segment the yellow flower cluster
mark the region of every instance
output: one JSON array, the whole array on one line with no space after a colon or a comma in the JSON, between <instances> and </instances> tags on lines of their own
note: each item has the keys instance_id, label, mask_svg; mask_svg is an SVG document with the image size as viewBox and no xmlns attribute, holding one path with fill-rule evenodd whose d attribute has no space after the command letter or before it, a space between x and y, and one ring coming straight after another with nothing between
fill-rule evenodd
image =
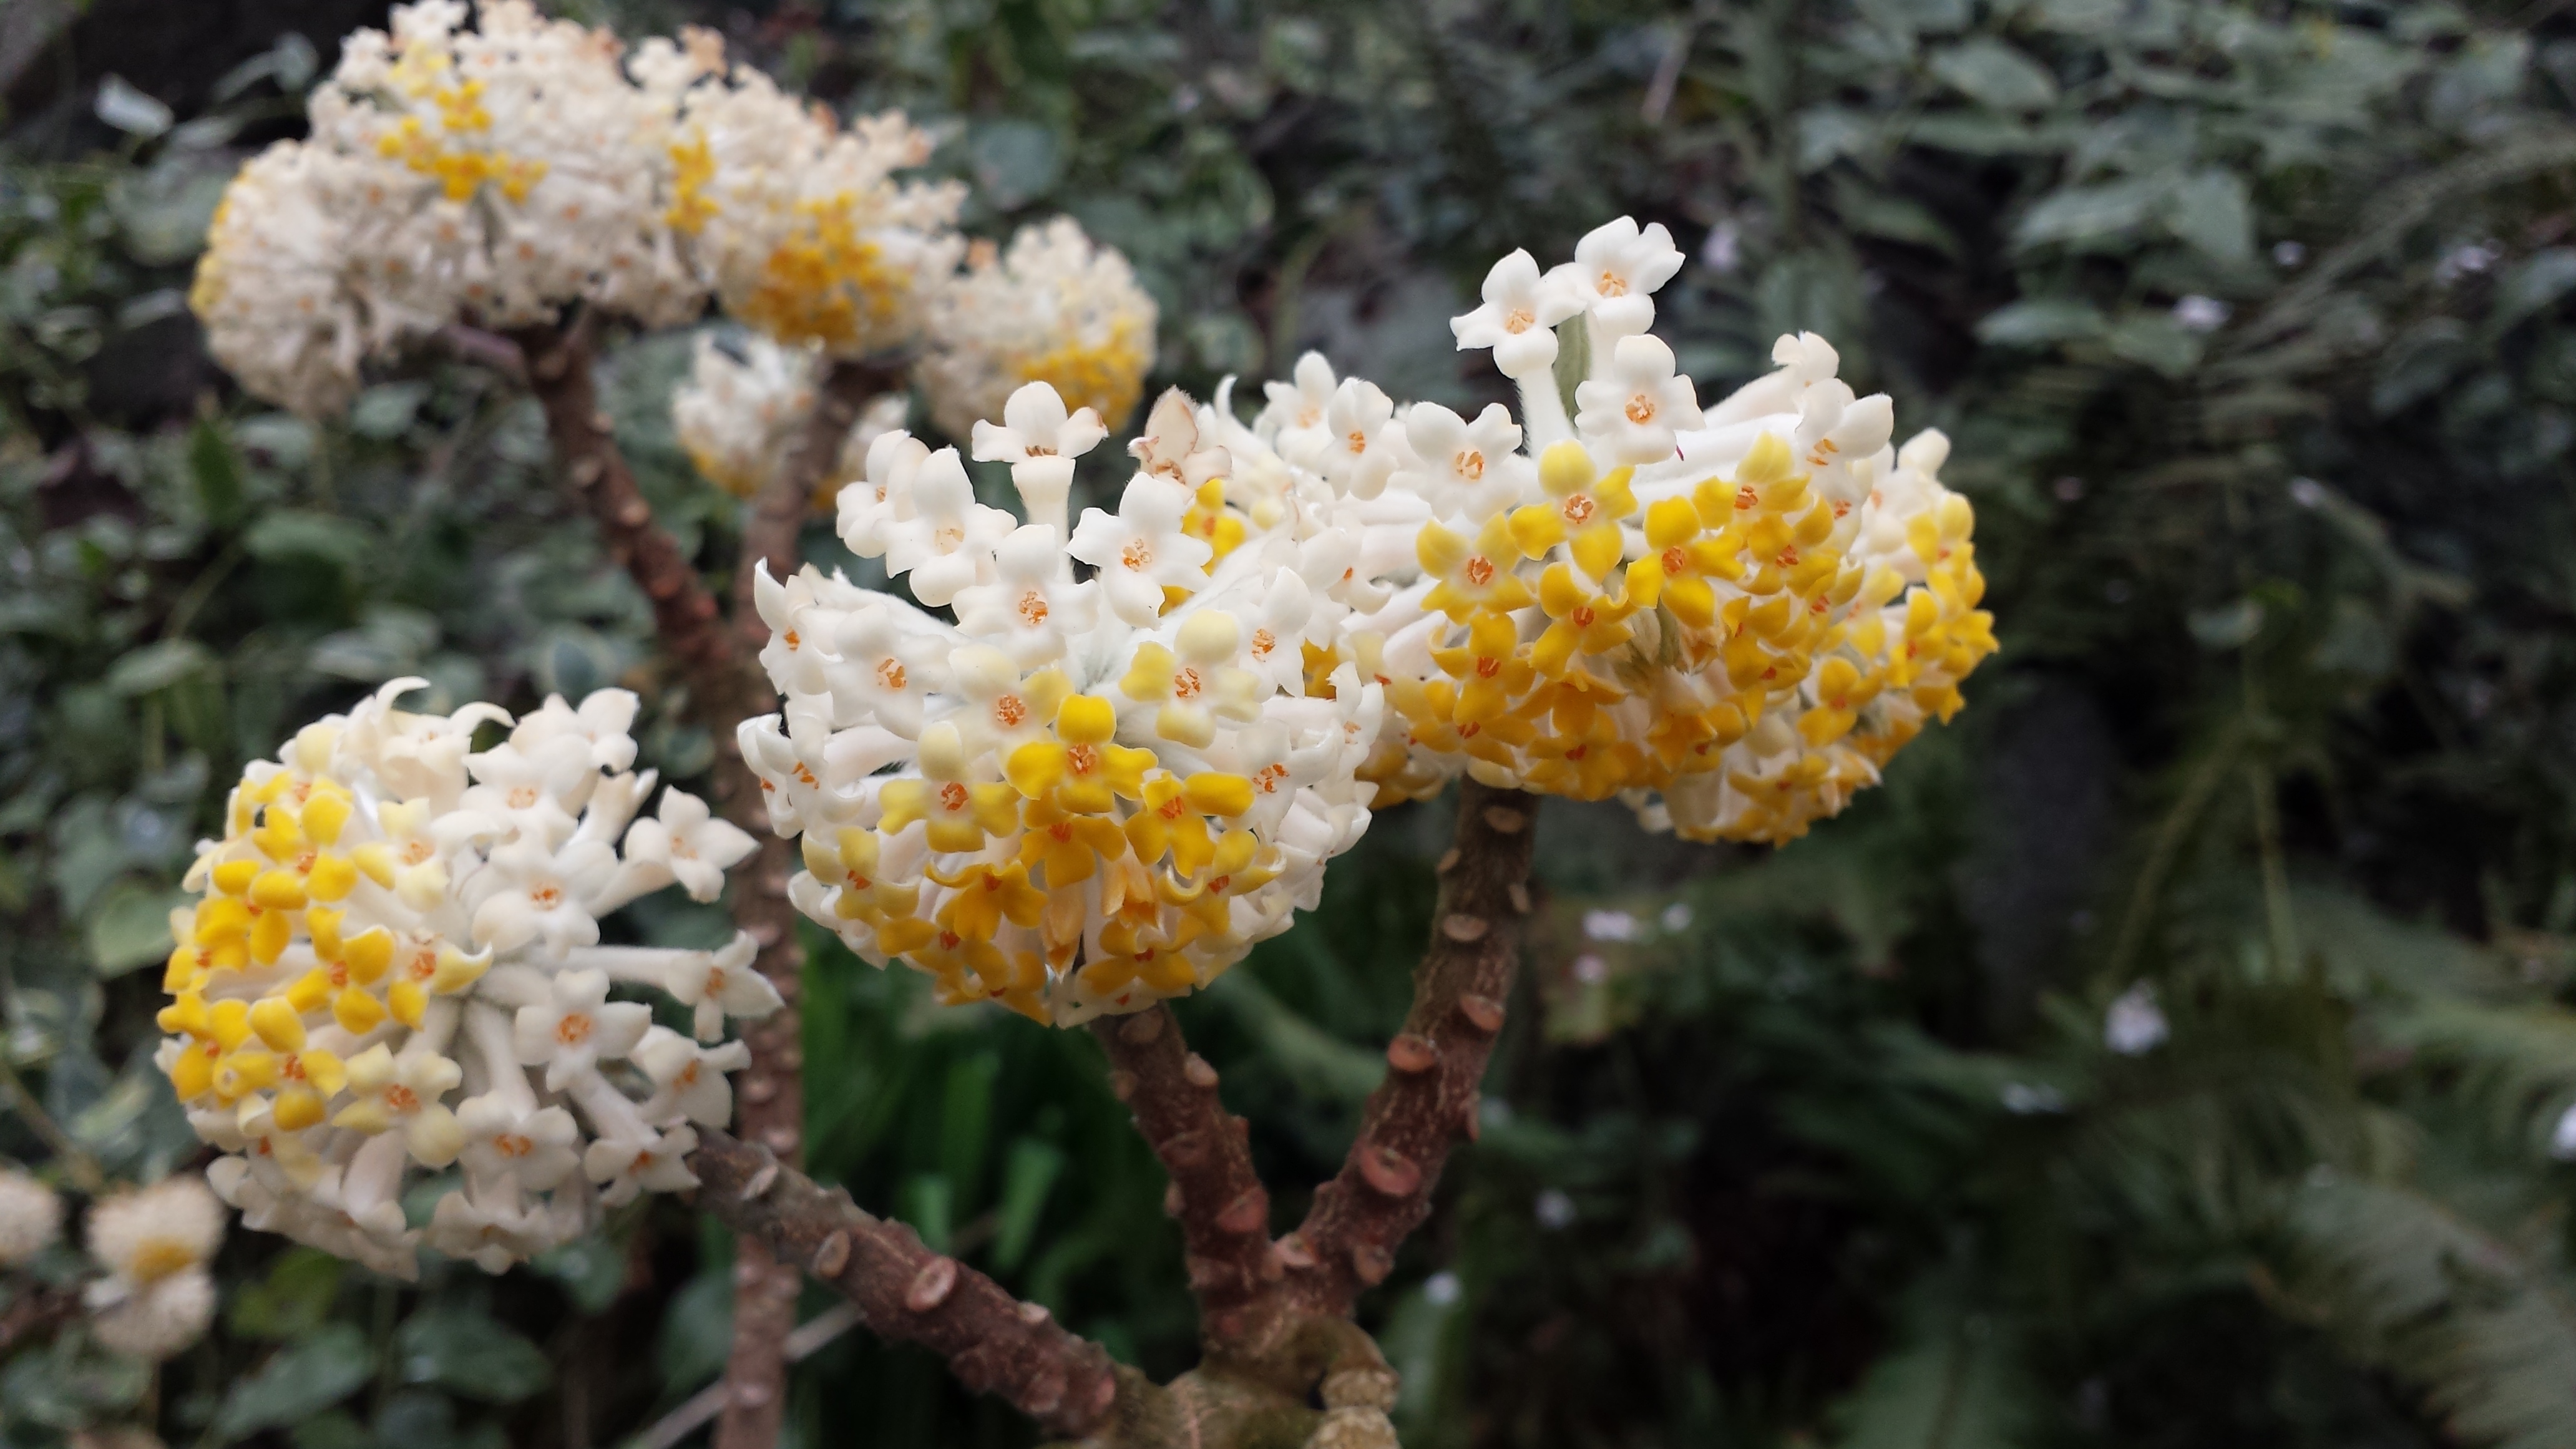
<instances>
[{"instance_id":1,"label":"yellow flower cluster","mask_svg":"<svg viewBox=\"0 0 2576 1449\"><path fill-rule=\"evenodd\" d=\"M1118 252L1094 244L1070 218L1022 228L1002 251L980 241L970 250L965 270L940 294L933 308L922 375L935 423L954 436L968 436L976 420L998 414L1011 393L1032 381L1049 384L1071 407L1092 409L1113 432L1124 427L1141 399L1143 380L1154 359L1157 309Z\"/></svg>"}]
</instances>

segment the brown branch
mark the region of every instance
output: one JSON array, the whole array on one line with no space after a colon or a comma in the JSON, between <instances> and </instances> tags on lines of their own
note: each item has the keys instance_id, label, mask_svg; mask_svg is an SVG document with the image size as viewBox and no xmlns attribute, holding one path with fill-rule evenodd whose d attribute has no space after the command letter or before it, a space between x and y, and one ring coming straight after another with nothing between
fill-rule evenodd
<instances>
[{"instance_id":1,"label":"brown branch","mask_svg":"<svg viewBox=\"0 0 2576 1449\"><path fill-rule=\"evenodd\" d=\"M1171 1183L1165 1206L1181 1225L1190 1281L1201 1306L1203 1335L1211 1355L1223 1356L1263 1339L1276 1320L1276 1298L1263 1290L1281 1279L1282 1267L1270 1248L1268 1195L1249 1159L1246 1119L1227 1113L1218 1095L1216 1071L1186 1046L1178 1021L1159 1003L1148 1010L1120 1018L1096 1018L1091 1028L1112 1061L1111 1090L1132 1109L1137 1126L1165 1167Z\"/></svg>"},{"instance_id":2,"label":"brown branch","mask_svg":"<svg viewBox=\"0 0 2576 1449\"><path fill-rule=\"evenodd\" d=\"M1366 1105L1360 1130L1338 1178L1318 1188L1306 1222L1278 1245L1287 1267L1284 1289L1292 1309L1302 1314L1347 1318L1359 1293L1389 1275L1396 1247L1429 1214L1431 1194L1455 1140L1477 1135L1479 1085L1500 1027L1517 965L1519 920L1530 908L1528 876L1536 821L1536 797L1467 781L1462 784L1453 848L1440 861L1441 882L1431 942L1415 972L1414 998L1402 1031L1386 1049L1390 1070Z\"/></svg>"},{"instance_id":3,"label":"brown branch","mask_svg":"<svg viewBox=\"0 0 2576 1449\"><path fill-rule=\"evenodd\" d=\"M788 843L768 828L755 780L745 766L728 720L718 743L717 791L726 815L762 842L735 894L736 922L760 943L755 965L779 991L786 1005L743 1031L753 1060L740 1079L736 1129L792 1165L800 1161L803 1115L800 992L802 955L785 886L796 861ZM753 602L758 567L781 579L799 567L799 537L813 494L837 462L840 445L865 398L901 380L865 363L835 362L818 388L816 405L783 465L747 509L734 577L734 629L741 658L753 661L769 636ZM745 1238L736 1253L733 1333L724 1380L726 1396L714 1449L770 1449L778 1441L785 1405L789 1342L802 1275L793 1263L780 1263L758 1242ZM777 707L764 679L759 714Z\"/></svg>"},{"instance_id":4,"label":"brown branch","mask_svg":"<svg viewBox=\"0 0 2576 1449\"><path fill-rule=\"evenodd\" d=\"M878 1219L858 1209L842 1189L823 1189L764 1149L709 1130L690 1162L702 1181L697 1201L747 1242L759 1241L783 1262L799 1264L858 1306L867 1324L882 1338L918 1343L945 1358L953 1374L970 1390L996 1395L1052 1433L1078 1439L1131 1414L1161 1395L1139 1376L1116 1368L1103 1348L1057 1325L1043 1306L1016 1300L989 1277L929 1249L908 1226Z\"/></svg>"},{"instance_id":5,"label":"brown branch","mask_svg":"<svg viewBox=\"0 0 2576 1449\"><path fill-rule=\"evenodd\" d=\"M0 1356L5 1356L23 1343L49 1336L63 1324L77 1316L82 1301L78 1289L49 1287L30 1283L22 1287L4 1311L0 1311Z\"/></svg>"}]
</instances>

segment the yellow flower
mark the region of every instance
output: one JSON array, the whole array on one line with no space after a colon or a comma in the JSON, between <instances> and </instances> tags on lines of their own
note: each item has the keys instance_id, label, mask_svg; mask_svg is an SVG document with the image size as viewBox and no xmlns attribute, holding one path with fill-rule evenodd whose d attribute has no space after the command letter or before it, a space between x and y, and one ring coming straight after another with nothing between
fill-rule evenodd
<instances>
[{"instance_id":1,"label":"yellow flower","mask_svg":"<svg viewBox=\"0 0 2576 1449\"><path fill-rule=\"evenodd\" d=\"M1526 584L1515 571L1518 547L1507 519L1498 514L1487 521L1473 542L1436 522L1424 523L1416 539L1416 557L1426 575L1439 581L1423 600L1424 608L1441 612L1461 623L1479 611L1506 613L1526 607L1533 599Z\"/></svg>"},{"instance_id":2,"label":"yellow flower","mask_svg":"<svg viewBox=\"0 0 2576 1449\"><path fill-rule=\"evenodd\" d=\"M1569 440L1550 445L1539 460L1540 484L1549 501L1526 505L1510 513L1509 531L1525 556L1537 560L1558 544L1587 535L1609 541L1611 561L1617 560L1617 520L1637 510L1628 485L1633 469L1623 466L1598 476L1591 459L1580 443ZM1586 567L1596 578L1603 575L1601 569Z\"/></svg>"}]
</instances>

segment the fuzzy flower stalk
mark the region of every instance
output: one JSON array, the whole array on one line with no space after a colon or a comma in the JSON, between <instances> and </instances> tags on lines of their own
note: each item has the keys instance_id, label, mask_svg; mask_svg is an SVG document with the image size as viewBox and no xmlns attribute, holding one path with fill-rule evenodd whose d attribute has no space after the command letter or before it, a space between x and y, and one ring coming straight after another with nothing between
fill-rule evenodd
<instances>
[{"instance_id":1,"label":"fuzzy flower stalk","mask_svg":"<svg viewBox=\"0 0 2576 1449\"><path fill-rule=\"evenodd\" d=\"M707 901L754 842L684 792L664 790L655 815L639 816L656 776L632 772L634 695L602 690L574 708L557 697L519 720L481 703L444 716L400 711L393 702L423 682L407 678L298 732L276 759L252 764L227 801L225 837L203 842L186 884L203 899L174 913L159 1061L198 1135L222 1152L206 1178L248 1223L409 1279L419 1245L498 1271L593 1229L604 1206L695 1183L685 1161L699 1127L731 1120L729 1073L747 1062L741 1045L722 1043L726 1019L766 1015L780 998L755 970L748 936L714 952L601 945L600 917L672 883ZM406 1221L405 1194L423 1176L459 1170L423 1230ZM692 1014L687 1034L653 1025L651 1005L611 993L671 998ZM480 726L510 726L506 741L476 752L472 736Z\"/></svg>"},{"instance_id":2,"label":"fuzzy flower stalk","mask_svg":"<svg viewBox=\"0 0 2576 1449\"><path fill-rule=\"evenodd\" d=\"M1433 402L1404 405L1310 353L1249 428L1219 426L1236 468L1228 489L1255 512L1304 511L1363 541L1337 591L1352 607L1338 647L1388 695L1387 729L1362 773L1392 799L1426 795L1462 771L1489 785L1587 799L1623 796L1649 825L1692 837L1785 842L1843 807L1925 723L1961 708L1960 683L1996 646L1974 558L1971 505L1939 482L1949 441L1930 430L1895 448L1890 399L1853 394L1833 348L1813 333L1780 338L1773 372L1704 409L1652 326L1652 295L1682 263L1663 228L1621 218L1586 235L1571 261L1544 272L1522 251L1491 269L1479 308L1452 321L1460 349L1485 349L1520 392L1520 415L1496 403L1470 419ZM1568 412L1553 374L1563 337L1579 340L1590 360Z\"/></svg>"},{"instance_id":3,"label":"fuzzy flower stalk","mask_svg":"<svg viewBox=\"0 0 2576 1449\"><path fill-rule=\"evenodd\" d=\"M1001 421L973 425L975 457L1009 464L1030 522L976 501L959 453L890 433L871 448L864 477L840 494L842 539L907 585L916 603L813 571L760 585L759 608L773 635L761 658L784 697L782 713L745 724L740 744L761 778L772 825L801 844L806 867L789 884L797 906L879 966L898 959L937 978L943 1001L995 1000L1036 1019L1067 1023L1143 1007L1202 985L1319 898L1322 866L1365 830L1373 788L1353 775L1379 732L1383 692L1346 665L1309 679L1347 611L1328 591L1345 567L1348 539L1255 524L1225 501L1228 455L1203 443L1200 411L1175 391L1153 409L1116 513L1093 508L1068 528L1066 502L1076 461L1106 435L1098 414L1035 382L1010 394Z\"/></svg>"}]
</instances>

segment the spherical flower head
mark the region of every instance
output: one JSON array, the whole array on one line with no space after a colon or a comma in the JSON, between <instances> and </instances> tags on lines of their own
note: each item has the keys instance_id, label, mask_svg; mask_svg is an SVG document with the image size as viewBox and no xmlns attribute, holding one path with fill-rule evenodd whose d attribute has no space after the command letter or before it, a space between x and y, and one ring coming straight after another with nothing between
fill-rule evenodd
<instances>
[{"instance_id":1,"label":"spherical flower head","mask_svg":"<svg viewBox=\"0 0 2576 1449\"><path fill-rule=\"evenodd\" d=\"M49 1186L27 1173L0 1167L0 1267L14 1267L31 1260L58 1240L63 1216L62 1202Z\"/></svg>"},{"instance_id":2,"label":"spherical flower head","mask_svg":"<svg viewBox=\"0 0 2576 1449\"><path fill-rule=\"evenodd\" d=\"M1668 344L1650 334L1651 296L1681 265L1663 228L1619 219L1585 236L1574 261L1544 273L1522 252L1496 264L1481 308L1452 323L1462 347L1492 347L1499 371L1522 382L1522 416L1494 407L1472 423L1431 404L1380 411L1369 387L1308 356L1251 428L1226 437L1239 475L1268 478L1345 546L1328 560L1328 596L1351 607L1333 656L1386 689L1386 729L1357 773L1385 798L1425 795L1461 772L1496 785L1589 799L1625 794L1651 823L1697 837L1785 841L1843 807L1927 721L1956 713L1960 683L1995 646L1973 554L1973 510L1938 482L1949 444L1931 433L1893 449L1890 400L1854 395L1828 342L1809 333L1780 339L1775 371L1702 411ZM1551 325L1585 311L1593 347L1570 419L1557 397ZM1396 462L1382 487L1353 466L1383 443Z\"/></svg>"},{"instance_id":3,"label":"spherical flower head","mask_svg":"<svg viewBox=\"0 0 2576 1449\"><path fill-rule=\"evenodd\" d=\"M1155 361L1156 304L1139 286L1125 257L1092 242L1070 218L1021 228L1004 251L979 242L969 253L965 270L938 292L929 310L928 350L920 370L936 425L953 437L968 438L980 420L1008 414L1009 399L1031 384L1044 383L1076 412L1086 412L1111 431L1125 427L1141 397L1143 380Z\"/></svg>"},{"instance_id":4,"label":"spherical flower head","mask_svg":"<svg viewBox=\"0 0 2576 1449\"><path fill-rule=\"evenodd\" d=\"M1116 513L1091 508L1071 529L1038 515L975 554L977 581L953 592L956 623L810 569L778 588L765 665L783 697L781 714L745 724L739 743L762 781L774 828L799 841L805 865L789 890L798 907L880 966L897 959L934 977L943 1002L996 1001L1039 1020L1068 1023L1194 990L1317 901L1323 863L1357 840L1374 790L1354 774L1380 732L1381 688L1328 661L1343 607L1324 594L1361 542L1235 487L1230 437L1251 435L1224 413L1172 392L1157 402L1131 455L1136 465ZM955 457L886 442L843 496L842 514L918 599L947 593L922 584L944 533L958 552L974 548L976 518L939 493ZM1046 493L1025 488L1035 516L1102 432L1100 421L1033 384L1010 397L1003 422L974 425L979 455L1025 470L1044 465Z\"/></svg>"},{"instance_id":5,"label":"spherical flower head","mask_svg":"<svg viewBox=\"0 0 2576 1449\"><path fill-rule=\"evenodd\" d=\"M656 781L633 772L635 696L610 689L574 705L556 697L517 720L487 704L434 716L394 707L420 680L397 680L352 711L309 724L272 760L252 764L226 804L224 837L202 842L186 885L202 899L174 917L159 1061L198 1134L222 1152L206 1181L251 1224L406 1277L422 1243L496 1271L595 1227L601 1205L622 1193L687 1183L676 1158L642 1179L629 1170L636 1154L658 1150L705 1099L628 1094L650 1007L611 993L666 991L694 1009L697 1034L715 1041L728 1018L758 1017L779 1005L742 937L720 952L600 945L599 918L671 884L708 901L755 842L684 792L664 791L656 815L637 819ZM408 1224L403 1195L417 1178L462 1164L425 1234ZM103 1205L90 1228L93 1252L159 1263L114 1216ZM617 1166L597 1177L570 1170L606 1145ZM501 742L476 751L473 732L486 724L510 727Z\"/></svg>"},{"instance_id":6,"label":"spherical flower head","mask_svg":"<svg viewBox=\"0 0 2576 1449\"><path fill-rule=\"evenodd\" d=\"M695 343L689 378L672 394L671 409L675 435L701 475L735 497L757 496L778 471L815 404L815 360L811 352L781 346L764 337L754 336L730 351L711 334L701 333Z\"/></svg>"},{"instance_id":7,"label":"spherical flower head","mask_svg":"<svg viewBox=\"0 0 2576 1449\"><path fill-rule=\"evenodd\" d=\"M965 244L953 231L964 189L897 176L928 161L932 141L898 111L861 119L845 130L825 108L804 104L749 67L737 67L729 78L695 85L682 94L669 145L684 181L673 219L730 316L784 344L852 358L907 345L919 336L932 298L956 266Z\"/></svg>"},{"instance_id":8,"label":"spherical flower head","mask_svg":"<svg viewBox=\"0 0 2576 1449\"><path fill-rule=\"evenodd\" d=\"M205 1266L220 1246L224 1230L224 1208L200 1177L183 1173L149 1187L99 1199L90 1208L85 1225L86 1247L108 1273L84 1290L94 1336L112 1351L155 1361L171 1356L200 1338L211 1320L216 1294Z\"/></svg>"}]
</instances>

